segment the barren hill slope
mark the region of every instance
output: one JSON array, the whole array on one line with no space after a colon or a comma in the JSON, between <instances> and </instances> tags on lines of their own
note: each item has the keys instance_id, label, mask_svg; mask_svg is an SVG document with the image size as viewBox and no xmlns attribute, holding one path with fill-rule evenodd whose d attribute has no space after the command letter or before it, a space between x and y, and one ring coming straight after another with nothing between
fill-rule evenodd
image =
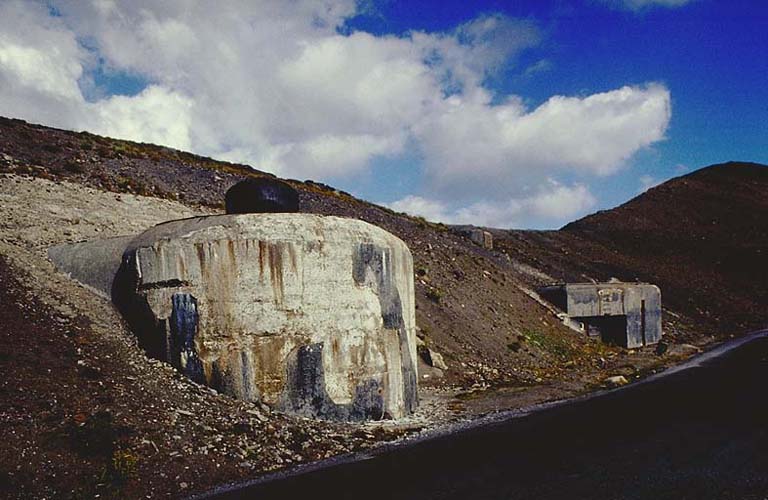
<instances>
[{"instance_id":1,"label":"barren hill slope","mask_svg":"<svg viewBox=\"0 0 768 500\"><path fill-rule=\"evenodd\" d=\"M405 421L355 426L317 422L281 414L261 404L235 400L193 383L165 364L147 358L111 304L56 270L46 256L47 247L61 243L133 234L166 220L220 211L225 189L246 176L266 175L245 166L228 164L169 149L43 127L16 120L0 119L0 307L0 370L13 375L0 382L0 497L36 498L180 496L200 492L223 483L367 447L480 412L574 395L602 380L615 363L600 363L601 356L618 358L618 351L600 346L565 329L551 313L520 290L514 271L502 260L441 226L386 210L317 183L289 181L300 190L302 210L361 218L390 230L408 243L416 265L417 323L426 344L444 355L448 371L420 366L421 405L416 414ZM485 388L512 385L516 401L475 407L459 395Z\"/></svg>"},{"instance_id":2,"label":"barren hill slope","mask_svg":"<svg viewBox=\"0 0 768 500\"><path fill-rule=\"evenodd\" d=\"M470 385L474 383L528 383L558 375L568 359L562 354L567 351L573 356L592 355L592 347L575 337L546 310L515 286L515 273L504 261L451 231L445 226L390 211L316 182L289 180L300 192L301 211L358 218L382 227L404 240L413 253L416 279L417 323L426 342L444 354L449 367L444 381ZM0 173L4 172L87 186L95 189L179 201L190 207L202 206L209 211L222 210L225 191L236 182L248 176L269 175L246 166L222 162L162 147L55 129L0 117ZM509 349L509 345L531 335L547 338L548 342L534 342L519 350ZM178 218L178 214L168 213L168 219Z\"/></svg>"},{"instance_id":3,"label":"barren hill slope","mask_svg":"<svg viewBox=\"0 0 768 500\"><path fill-rule=\"evenodd\" d=\"M512 257L536 266L558 279L583 280L587 277L602 280L615 277L625 280L637 279L658 284L662 289L665 306L671 311L688 317L696 328L723 334L736 334L767 324L768 284L768 166L751 163L732 162L707 167L687 175L670 180L611 210L602 211L569 224L559 231L512 231L499 233L504 248Z\"/></svg>"},{"instance_id":4,"label":"barren hill slope","mask_svg":"<svg viewBox=\"0 0 768 500\"><path fill-rule=\"evenodd\" d=\"M355 427L304 420L275 412L266 406L225 397L187 380L168 365L146 358L112 305L55 270L45 250L55 244L136 233L162 221L205 213L221 213L225 190L244 177L269 175L246 166L226 163L167 148L60 130L0 117L0 313L0 370L18 375L0 381L0 484L0 496L41 497L180 495L201 492L214 485L358 449L468 416L576 395L599 386L609 374L638 378L697 350L675 351L657 357L652 347L634 351L605 346L564 327L553 313L532 297L530 289L551 279L638 278L659 283L664 292L666 341L707 344L707 327L728 331L726 326L758 324L765 297L765 267L758 266L766 251L765 167L746 166L740 178L730 172L694 175L668 193L664 185L613 211L593 215L560 231L495 231L500 251L486 251L447 226L400 214L312 181L288 181L299 190L302 211L359 218L385 228L405 241L413 252L416 289L416 321L425 343L445 356L447 371L420 367L422 408L408 421ZM712 244L712 252L700 250L700 240ZM107 439L107 448L91 445Z\"/></svg>"}]
</instances>

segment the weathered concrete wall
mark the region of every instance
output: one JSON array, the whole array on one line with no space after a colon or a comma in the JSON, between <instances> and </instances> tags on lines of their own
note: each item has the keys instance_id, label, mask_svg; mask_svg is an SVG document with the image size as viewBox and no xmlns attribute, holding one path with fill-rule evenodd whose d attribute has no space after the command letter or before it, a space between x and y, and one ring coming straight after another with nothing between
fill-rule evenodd
<instances>
[{"instance_id":1,"label":"weathered concrete wall","mask_svg":"<svg viewBox=\"0 0 768 500\"><path fill-rule=\"evenodd\" d=\"M661 339L662 335L661 310L661 294L659 288L654 285L641 284L626 289L625 304L627 312L627 347L633 348L645 345L658 343Z\"/></svg>"},{"instance_id":2,"label":"weathered concrete wall","mask_svg":"<svg viewBox=\"0 0 768 500\"><path fill-rule=\"evenodd\" d=\"M585 317L609 315L621 315L625 314L624 298L626 286L617 283L597 284L583 284L565 284L567 296L567 312L572 317Z\"/></svg>"},{"instance_id":3,"label":"weathered concrete wall","mask_svg":"<svg viewBox=\"0 0 768 500\"><path fill-rule=\"evenodd\" d=\"M127 246L136 237L133 235L101 239L92 241L57 245L48 249L48 257L60 271L67 273L72 278L81 283L86 285L104 298L111 299L113 281L121 264L123 254Z\"/></svg>"},{"instance_id":4,"label":"weathered concrete wall","mask_svg":"<svg viewBox=\"0 0 768 500\"><path fill-rule=\"evenodd\" d=\"M660 342L662 335L661 312L661 292L657 286L649 284L616 282L612 283L574 283L542 288L542 295L559 307L565 306L565 312L572 318L583 319L589 326L603 329L603 337L629 348L635 348ZM626 322L610 319L619 316L626 317Z\"/></svg>"},{"instance_id":5,"label":"weathered concrete wall","mask_svg":"<svg viewBox=\"0 0 768 500\"><path fill-rule=\"evenodd\" d=\"M178 367L192 378L239 398L263 401L294 413L338 419L399 418L411 412L417 404L415 327L412 258L405 243L382 229L358 220L303 214L248 214L195 218L161 224L137 237L125 251L116 300L134 321L134 326L147 350Z\"/></svg>"}]
</instances>

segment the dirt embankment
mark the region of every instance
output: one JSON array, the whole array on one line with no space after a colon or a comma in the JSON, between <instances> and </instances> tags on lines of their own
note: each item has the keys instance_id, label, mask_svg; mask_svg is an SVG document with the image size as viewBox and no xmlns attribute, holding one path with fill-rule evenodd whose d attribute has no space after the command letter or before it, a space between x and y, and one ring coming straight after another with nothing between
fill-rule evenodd
<instances>
[{"instance_id":1,"label":"dirt embankment","mask_svg":"<svg viewBox=\"0 0 768 500\"><path fill-rule=\"evenodd\" d=\"M426 384L469 386L476 385L525 385L562 378L567 363L576 357L586 366L598 366L599 351L583 339L576 338L546 309L531 299L520 287L522 282L518 272L496 253L486 251L440 224L434 224L373 205L319 183L289 181L300 191L301 211L358 218L382 227L404 240L412 251L416 273L417 324L426 343L443 354L449 367L447 372L421 380ZM226 189L247 176L264 174L244 166L225 163L157 146L110 139L83 133L74 133L0 118L0 171L78 185L93 189L178 202L187 207L203 207L209 211L221 210ZM142 209L135 207L124 211L128 220ZM168 210L166 218L177 218L181 213ZM82 234L85 240L96 234ZM122 218L112 222L120 226Z\"/></svg>"},{"instance_id":2,"label":"dirt embankment","mask_svg":"<svg viewBox=\"0 0 768 500\"><path fill-rule=\"evenodd\" d=\"M91 237L106 237L140 230L167 219L169 213L190 216L201 213L176 202L100 191L71 184L0 175L0 366L7 375L0 385L0 490L3 495L25 498L100 496L122 498L175 495L196 491L253 474L354 450L402 435L401 429L369 429L291 418L271 411L268 407L237 401L189 381L167 364L147 358L111 304L55 270L44 254L48 244Z\"/></svg>"},{"instance_id":3,"label":"dirt embankment","mask_svg":"<svg viewBox=\"0 0 768 500\"><path fill-rule=\"evenodd\" d=\"M487 392L464 393L476 380L451 388L421 391L421 408L406 421L353 426L305 420L280 414L265 406L238 401L192 383L166 364L147 358L111 303L57 271L46 257L46 249L54 244L137 233L170 217L187 217L211 212L210 208L186 205L176 201L101 190L66 181L0 174L0 366L9 374L0 387L0 488L4 495L30 498L103 495L108 497L171 496L201 491L221 483L364 448L475 414L577 394L601 377L591 370L593 352L610 358L614 353L582 339L570 338L572 344L538 334L516 346L528 364L506 365L510 373L525 369L546 371L548 378L517 385L491 399L479 397ZM459 337L454 352L438 341L439 336L427 337L436 349L451 353L450 364L466 351L467 371L472 370L472 359L481 359L482 345L473 349L474 336ZM582 367L547 365L545 355L530 354L533 349L556 357L563 365L568 357L587 360ZM420 311L443 322L440 300ZM492 281L486 273L475 279Z\"/></svg>"},{"instance_id":4,"label":"dirt embankment","mask_svg":"<svg viewBox=\"0 0 768 500\"><path fill-rule=\"evenodd\" d=\"M425 343L444 355L449 369L421 372L421 409L405 422L350 426L291 418L263 406L236 401L191 383L165 364L146 358L112 305L55 270L45 255L50 244L138 233L159 221L220 211L225 189L248 175L264 175L243 166L224 163L164 148L47 128L0 118L0 303L2 307L0 363L9 376L0 387L1 441L0 492L25 497L76 496L152 497L200 492L209 486L365 447L455 419L583 393L600 384L608 374L637 378L695 352L696 347L673 348L661 358L650 348L634 351L604 346L564 327L552 312L530 297L527 290L551 277L609 277L654 279L663 275L637 275L642 258L609 246L605 239L572 231L497 233L502 252L484 250L447 227L386 210L318 183L291 181L300 191L302 211L360 218L393 232L409 245L414 257L418 325ZM700 334L701 316L677 309L665 311L667 339L705 344L713 338Z\"/></svg>"}]
</instances>

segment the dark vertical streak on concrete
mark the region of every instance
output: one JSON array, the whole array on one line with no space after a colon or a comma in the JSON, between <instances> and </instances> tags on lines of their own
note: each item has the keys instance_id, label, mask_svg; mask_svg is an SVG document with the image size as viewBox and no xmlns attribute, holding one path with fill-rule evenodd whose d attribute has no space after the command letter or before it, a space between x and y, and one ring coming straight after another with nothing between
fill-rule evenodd
<instances>
[{"instance_id":1,"label":"dark vertical streak on concrete","mask_svg":"<svg viewBox=\"0 0 768 500\"><path fill-rule=\"evenodd\" d=\"M294 273L298 273L297 257L295 245L289 243L288 245L288 249L290 257L291 269Z\"/></svg>"},{"instance_id":2,"label":"dark vertical streak on concrete","mask_svg":"<svg viewBox=\"0 0 768 500\"><path fill-rule=\"evenodd\" d=\"M418 402L416 369L413 365L408 338L402 314L403 310L401 299L393 278L392 260L390 249L364 243L358 245L353 255L353 278L357 284L373 286L379 299L384 327L397 330L400 346L402 375L404 386L404 401L406 412L411 413L416 407ZM374 280L371 284L367 282L368 276L372 274Z\"/></svg>"},{"instance_id":3,"label":"dark vertical streak on concrete","mask_svg":"<svg viewBox=\"0 0 768 500\"><path fill-rule=\"evenodd\" d=\"M282 252L283 244L281 243L269 243L267 247L268 249L268 256L271 282L273 290L274 298L276 304L282 304L284 297L283 270Z\"/></svg>"},{"instance_id":4,"label":"dark vertical streak on concrete","mask_svg":"<svg viewBox=\"0 0 768 500\"><path fill-rule=\"evenodd\" d=\"M260 240L258 243L259 251L259 273L260 279L263 279L265 263L267 248L266 242Z\"/></svg>"},{"instance_id":5,"label":"dark vertical streak on concrete","mask_svg":"<svg viewBox=\"0 0 768 500\"><path fill-rule=\"evenodd\" d=\"M328 419L353 421L378 420L388 417L385 412L381 386L377 380L371 379L362 382L356 386L352 404L335 404L326 391L323 363L324 343L316 343L299 347L292 352L287 361L287 379L286 387L281 397L280 406L282 410L310 417L320 417Z\"/></svg>"},{"instance_id":6,"label":"dark vertical streak on concrete","mask_svg":"<svg viewBox=\"0 0 768 500\"><path fill-rule=\"evenodd\" d=\"M227 248L229 255L230 259L230 263L232 264L235 269L237 265L236 260L236 254L234 246L235 245L234 241L230 240L227 240Z\"/></svg>"},{"instance_id":7,"label":"dark vertical streak on concrete","mask_svg":"<svg viewBox=\"0 0 768 500\"><path fill-rule=\"evenodd\" d=\"M240 355L241 359L242 391L244 399L250 401L254 400L252 380L253 379L252 368L247 355L246 351L241 351Z\"/></svg>"},{"instance_id":8,"label":"dark vertical streak on concrete","mask_svg":"<svg viewBox=\"0 0 768 500\"><path fill-rule=\"evenodd\" d=\"M201 270L205 268L206 254L205 249L204 247L205 243L198 243L194 245L197 253L200 266Z\"/></svg>"},{"instance_id":9,"label":"dark vertical streak on concrete","mask_svg":"<svg viewBox=\"0 0 768 500\"><path fill-rule=\"evenodd\" d=\"M207 385L218 391L226 394L228 390L228 386L225 375L222 371L219 365L219 361L214 361L211 365L211 372L210 379L207 381Z\"/></svg>"},{"instance_id":10,"label":"dark vertical streak on concrete","mask_svg":"<svg viewBox=\"0 0 768 500\"><path fill-rule=\"evenodd\" d=\"M186 376L197 383L205 383L202 363L198 356L194 341L198 328L198 319L197 300L189 293L177 293L172 296L172 312L170 320L170 328L171 332L170 343L171 363L181 369Z\"/></svg>"}]
</instances>

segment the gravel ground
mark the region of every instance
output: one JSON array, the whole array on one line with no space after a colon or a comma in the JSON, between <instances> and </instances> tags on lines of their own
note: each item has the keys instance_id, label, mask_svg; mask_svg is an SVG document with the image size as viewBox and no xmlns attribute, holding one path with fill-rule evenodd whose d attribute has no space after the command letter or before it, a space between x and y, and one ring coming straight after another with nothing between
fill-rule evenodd
<instances>
[{"instance_id":1,"label":"gravel ground","mask_svg":"<svg viewBox=\"0 0 768 500\"><path fill-rule=\"evenodd\" d=\"M187 496L223 483L363 449L487 413L580 394L599 385L606 374L622 373L632 380L678 358L657 358L650 349L639 352L610 349L580 338L554 347L567 346L577 362L558 360L555 368L541 346L535 344L508 355L521 362L503 367L513 381L520 372L526 384L487 384L500 371L484 361L486 346L478 332L451 332L457 343L449 351L455 371L465 370L464 385L449 385L439 376L434 387L420 389L421 407L415 415L402 421L351 425L293 418L261 405L237 401L189 381L167 364L147 358L111 304L56 270L45 256L50 245L136 233L165 220L211 213L214 209L164 199L104 191L70 182L7 174L0 176L0 366L8 375L0 384L0 493L17 498L83 497L146 498ZM489 256L460 254L462 242L458 237L407 221L395 229L412 241L418 265L428 269L417 286L423 293L450 278L451 270L439 263L452 257L454 272L465 263L492 270L463 276L447 293L441 304L422 299L419 317L432 326L448 321L477 295L492 308L510 307L495 315L508 321L535 322L553 329L557 320L540 307L514 303L504 307L492 290L513 276ZM463 320L484 321L480 307ZM315 202L318 211L342 210ZM367 207L369 220L383 212ZM507 350L504 337L492 341ZM519 313L528 307L532 317Z\"/></svg>"}]
</instances>

